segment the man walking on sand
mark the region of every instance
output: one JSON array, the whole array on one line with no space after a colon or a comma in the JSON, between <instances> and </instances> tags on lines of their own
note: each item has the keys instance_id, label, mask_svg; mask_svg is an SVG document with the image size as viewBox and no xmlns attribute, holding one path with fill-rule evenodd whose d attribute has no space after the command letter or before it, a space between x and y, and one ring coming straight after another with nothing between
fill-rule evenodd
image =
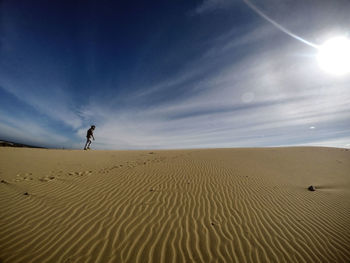
<instances>
[{"instance_id":1,"label":"man walking on sand","mask_svg":"<svg viewBox=\"0 0 350 263\"><path fill-rule=\"evenodd\" d=\"M87 131L87 135L86 136L87 140L85 145L84 150L90 149L90 148L91 142L92 144L91 137L94 141L95 139L93 135L93 132L95 128L95 125L92 125L90 129Z\"/></svg>"}]
</instances>

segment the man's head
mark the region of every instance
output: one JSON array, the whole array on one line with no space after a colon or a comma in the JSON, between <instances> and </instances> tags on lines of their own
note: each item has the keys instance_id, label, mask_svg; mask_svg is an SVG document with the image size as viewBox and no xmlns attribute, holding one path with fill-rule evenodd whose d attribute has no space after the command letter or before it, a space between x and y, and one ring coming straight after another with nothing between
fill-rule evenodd
<instances>
[{"instance_id":1,"label":"man's head","mask_svg":"<svg viewBox=\"0 0 350 263\"><path fill-rule=\"evenodd\" d=\"M93 125L90 127L94 130L95 129L95 125Z\"/></svg>"}]
</instances>

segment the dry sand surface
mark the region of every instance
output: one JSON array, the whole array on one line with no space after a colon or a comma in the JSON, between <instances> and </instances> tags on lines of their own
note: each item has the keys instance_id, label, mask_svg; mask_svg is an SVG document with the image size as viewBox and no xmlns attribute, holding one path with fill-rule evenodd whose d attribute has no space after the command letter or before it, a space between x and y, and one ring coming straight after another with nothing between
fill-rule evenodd
<instances>
[{"instance_id":1,"label":"dry sand surface","mask_svg":"<svg viewBox=\"0 0 350 263\"><path fill-rule=\"evenodd\" d=\"M306 147L284 148L189 150L159 151L92 151L7 148L0 148L0 262L207 262L350 262L350 151L345 149ZM307 190L308 185L315 185L317 189L314 193Z\"/></svg>"}]
</instances>

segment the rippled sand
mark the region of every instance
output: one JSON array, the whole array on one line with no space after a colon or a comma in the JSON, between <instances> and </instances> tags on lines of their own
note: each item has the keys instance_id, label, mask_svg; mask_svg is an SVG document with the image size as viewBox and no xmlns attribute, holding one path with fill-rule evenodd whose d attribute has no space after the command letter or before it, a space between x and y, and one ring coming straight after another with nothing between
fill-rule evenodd
<instances>
[{"instance_id":1,"label":"rippled sand","mask_svg":"<svg viewBox=\"0 0 350 263\"><path fill-rule=\"evenodd\" d=\"M166 151L81 151L11 148L0 148L0 262L240 262L350 262L350 151L345 149L306 147L284 148L188 150ZM317 190L313 192L307 190L308 185L315 185Z\"/></svg>"}]
</instances>

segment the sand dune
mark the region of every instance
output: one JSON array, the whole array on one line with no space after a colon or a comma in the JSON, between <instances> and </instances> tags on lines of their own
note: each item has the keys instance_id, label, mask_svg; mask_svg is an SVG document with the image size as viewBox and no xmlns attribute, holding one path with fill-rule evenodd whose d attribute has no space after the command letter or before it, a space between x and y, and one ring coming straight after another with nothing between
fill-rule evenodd
<instances>
[{"instance_id":1,"label":"sand dune","mask_svg":"<svg viewBox=\"0 0 350 263\"><path fill-rule=\"evenodd\" d=\"M307 147L289 148L184 150L163 151L94 151L0 148L0 262L350 262L350 151L342 149ZM316 185L316 192L307 190L308 185Z\"/></svg>"}]
</instances>

